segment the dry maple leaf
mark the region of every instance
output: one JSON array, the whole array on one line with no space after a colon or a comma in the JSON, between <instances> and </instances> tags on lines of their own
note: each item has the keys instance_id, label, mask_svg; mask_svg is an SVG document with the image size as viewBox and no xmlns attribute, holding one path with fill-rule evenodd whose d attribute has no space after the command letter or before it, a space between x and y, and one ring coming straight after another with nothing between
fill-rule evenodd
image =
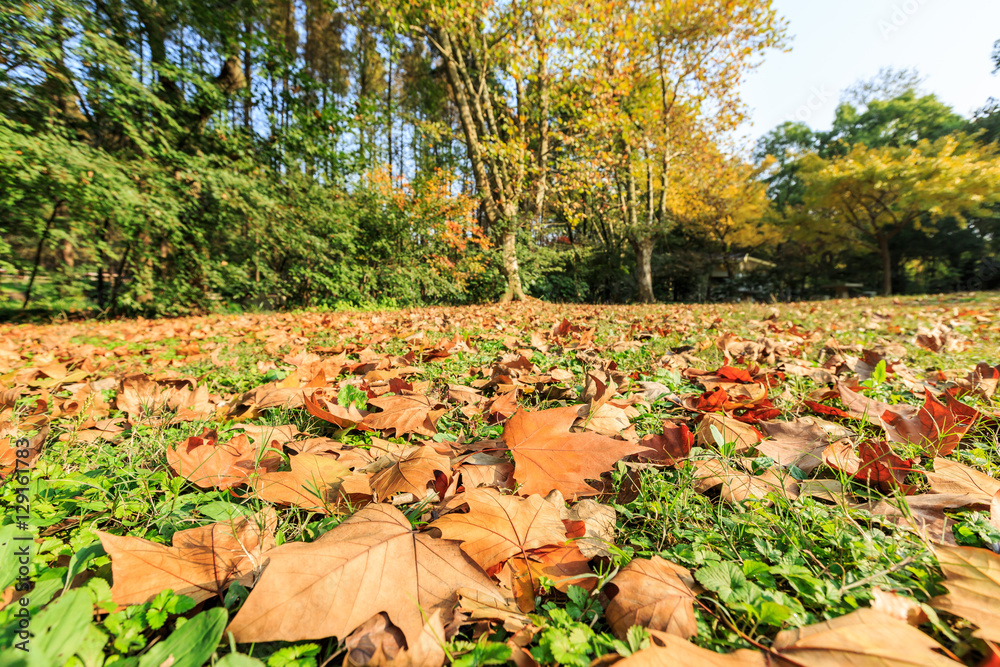
<instances>
[{"instance_id":1,"label":"dry maple leaf","mask_svg":"<svg viewBox=\"0 0 1000 667\"><path fill-rule=\"evenodd\" d=\"M615 667L676 667L680 665L694 667L768 667L769 663L763 653L742 648L730 654L721 654L698 646L686 640L671 634L653 631L651 635L654 645L639 651L615 663Z\"/></svg>"},{"instance_id":2,"label":"dry maple leaf","mask_svg":"<svg viewBox=\"0 0 1000 667\"><path fill-rule=\"evenodd\" d=\"M929 604L934 607L961 617L979 626L974 635L993 642L1000 642L1000 565L1000 556L987 549L967 547L950 547L938 546L933 549L946 578L943 584L948 590L949 594L930 599Z\"/></svg>"},{"instance_id":3,"label":"dry maple leaf","mask_svg":"<svg viewBox=\"0 0 1000 667\"><path fill-rule=\"evenodd\" d=\"M359 409L352 404L347 407L342 406L327 397L325 388L317 388L310 394L305 395L303 401L308 412L319 419L332 423L340 429L346 429L359 428L359 430L369 430L368 426L362 423L364 419L369 413Z\"/></svg>"},{"instance_id":4,"label":"dry maple leaf","mask_svg":"<svg viewBox=\"0 0 1000 667\"><path fill-rule=\"evenodd\" d=\"M874 586L872 590L873 601L871 605L872 609L906 622L917 627L929 621L928 616L916 600L898 594L892 591L886 591Z\"/></svg>"},{"instance_id":5,"label":"dry maple leaf","mask_svg":"<svg viewBox=\"0 0 1000 667\"><path fill-rule=\"evenodd\" d=\"M597 495L599 490L586 483L584 479L598 479L602 473L610 471L618 460L643 450L642 446L592 433L571 433L570 429L579 414L577 405L534 412L519 410L505 425L502 436L504 442L513 454L515 463L514 478L521 486L519 492L524 495L545 495L556 488L566 497L572 499L581 496Z\"/></svg>"},{"instance_id":6,"label":"dry maple leaf","mask_svg":"<svg viewBox=\"0 0 1000 667\"><path fill-rule=\"evenodd\" d=\"M990 498L975 494L923 494L900 498L888 497L876 503L869 503L858 507L884 519L900 527L914 532L935 543L956 544L952 531L953 520L945 514L945 510L969 508L988 509Z\"/></svg>"},{"instance_id":7,"label":"dry maple leaf","mask_svg":"<svg viewBox=\"0 0 1000 667\"><path fill-rule=\"evenodd\" d=\"M239 643L320 639L333 636L343 639L377 613L384 612L405 637L408 646L417 646L424 631L424 617L439 612L444 623L450 622L459 589L471 589L503 599L484 572L462 552L457 543L414 532L405 516L391 505L369 505L311 543L287 543L268 552L268 565L245 603L228 628Z\"/></svg>"},{"instance_id":8,"label":"dry maple leaf","mask_svg":"<svg viewBox=\"0 0 1000 667\"><path fill-rule=\"evenodd\" d=\"M894 453L888 443L884 441L867 440L859 444L856 454L848 439L830 445L823 452L824 463L870 485L876 486L886 494L896 489L908 491L913 487L903 484L907 476L911 471L915 460L905 460Z\"/></svg>"},{"instance_id":9,"label":"dry maple leaf","mask_svg":"<svg viewBox=\"0 0 1000 667\"><path fill-rule=\"evenodd\" d=\"M564 593L572 586L578 586L589 591L596 586L597 580L591 576L590 559L583 555L575 544L570 543L562 546L545 547L528 552L525 558L512 558L505 563L498 576L502 584L512 592L519 607L524 613L534 609L535 596L540 587L541 578L545 577L552 580L555 588Z\"/></svg>"},{"instance_id":10,"label":"dry maple leaf","mask_svg":"<svg viewBox=\"0 0 1000 667\"><path fill-rule=\"evenodd\" d=\"M491 595L487 597L475 590L459 589L458 594L459 605L458 611L467 615L471 621L492 620L500 621L508 632L514 633L531 624L531 619L518 608L514 600L506 599L500 599Z\"/></svg>"},{"instance_id":11,"label":"dry maple leaf","mask_svg":"<svg viewBox=\"0 0 1000 667\"><path fill-rule=\"evenodd\" d=\"M136 423L141 420L152 415L165 405L168 397L168 391L143 373L122 378L115 399L115 407L129 416L130 423Z\"/></svg>"},{"instance_id":12,"label":"dry maple leaf","mask_svg":"<svg viewBox=\"0 0 1000 667\"><path fill-rule=\"evenodd\" d=\"M592 558L600 556L611 557L608 545L614 545L617 516L614 508L589 499L581 500L568 509L561 495L556 490L546 497L547 502L553 503L553 496L559 495L555 503L560 510L560 515L567 528L571 525L581 526L580 532L569 535L585 557Z\"/></svg>"},{"instance_id":13,"label":"dry maple leaf","mask_svg":"<svg viewBox=\"0 0 1000 667\"><path fill-rule=\"evenodd\" d=\"M755 446L761 453L773 459L782 466L794 465L808 474L823 463L822 455L829 442L829 434L811 418L805 418L788 422L780 421L761 422L760 426L768 438Z\"/></svg>"},{"instance_id":14,"label":"dry maple leaf","mask_svg":"<svg viewBox=\"0 0 1000 667\"><path fill-rule=\"evenodd\" d=\"M441 619L440 611L436 611L427 620L416 646L408 646L401 631L390 622L387 613L378 613L356 629L343 641L348 651L342 667L440 667L447 661L443 642L446 637L446 631Z\"/></svg>"},{"instance_id":15,"label":"dry maple leaf","mask_svg":"<svg viewBox=\"0 0 1000 667\"><path fill-rule=\"evenodd\" d=\"M111 560L113 581L112 598L119 605L141 604L153 599L163 590L172 590L179 595L185 595L199 602L221 595L230 584L237 581L248 587L263 561L263 555L273 549L276 515L269 509L260 520L249 517L230 523L217 523L174 533L171 547L135 537L119 536L99 531L97 535Z\"/></svg>"},{"instance_id":16,"label":"dry maple leaf","mask_svg":"<svg viewBox=\"0 0 1000 667\"><path fill-rule=\"evenodd\" d=\"M881 422L887 438L890 442L904 442L923 447L926 454L930 456L946 456L956 448L970 425L961 422L949 408L935 399L931 394L927 392L924 404L914 416L907 416L911 410L902 413L895 407L888 409L881 414Z\"/></svg>"},{"instance_id":17,"label":"dry maple leaf","mask_svg":"<svg viewBox=\"0 0 1000 667\"><path fill-rule=\"evenodd\" d=\"M537 494L526 498L502 495L497 490L485 488L469 490L463 498L470 508L466 514L452 513L439 518L430 525L441 530L443 538L461 541L462 550L485 570L519 555L524 557L526 551L550 545L562 545L566 540L566 529L560 517L559 509Z\"/></svg>"},{"instance_id":18,"label":"dry maple leaf","mask_svg":"<svg viewBox=\"0 0 1000 667\"><path fill-rule=\"evenodd\" d=\"M363 423L369 427L387 433L391 431L398 437L410 433L416 433L420 435L431 436L437 432L435 426L436 416L431 412L437 412L440 405L425 396L417 395L395 395L370 399L369 404L381 409L381 412L371 413L366 416Z\"/></svg>"},{"instance_id":19,"label":"dry maple leaf","mask_svg":"<svg viewBox=\"0 0 1000 667\"><path fill-rule=\"evenodd\" d=\"M981 494L987 497L991 498L1000 492L1000 481L975 469L952 460L938 457L934 461L934 471L925 473L933 493L952 494Z\"/></svg>"},{"instance_id":20,"label":"dry maple leaf","mask_svg":"<svg viewBox=\"0 0 1000 667\"><path fill-rule=\"evenodd\" d=\"M291 471L269 472L258 475L253 481L254 493L261 499L281 505L292 505L318 512L328 513L338 508L341 500L343 480L351 476L351 469L332 457L302 453L290 458Z\"/></svg>"},{"instance_id":21,"label":"dry maple leaf","mask_svg":"<svg viewBox=\"0 0 1000 667\"><path fill-rule=\"evenodd\" d=\"M429 446L418 446L372 476L371 487L379 501L386 500L399 493L410 493L420 500L427 495L428 486L434 484L439 473L443 477L445 488L452 472L449 457L442 455Z\"/></svg>"},{"instance_id":22,"label":"dry maple leaf","mask_svg":"<svg viewBox=\"0 0 1000 667\"><path fill-rule=\"evenodd\" d=\"M695 596L699 588L688 570L667 560L655 556L651 559L634 559L613 578L603 589L602 594L606 599L605 618L617 637L624 640L630 627L636 625L652 630L660 630L686 639L697 634L697 624L694 613Z\"/></svg>"},{"instance_id":23,"label":"dry maple leaf","mask_svg":"<svg viewBox=\"0 0 1000 667\"><path fill-rule=\"evenodd\" d=\"M721 485L720 498L732 502L737 502L753 499L762 499L773 493L779 496L794 500L799 494L798 482L789 474L780 472L772 468L759 475L752 475L735 468L722 459L707 459L688 462L695 468L694 475L697 484L696 488L701 494Z\"/></svg>"},{"instance_id":24,"label":"dry maple leaf","mask_svg":"<svg viewBox=\"0 0 1000 667\"><path fill-rule=\"evenodd\" d=\"M696 442L699 446L710 449L718 449L727 444L735 444L733 452L737 454L743 454L754 448L763 438L759 431L749 425L718 414L711 413L703 416L699 421L696 436ZM723 441L718 442L716 433Z\"/></svg>"},{"instance_id":25,"label":"dry maple leaf","mask_svg":"<svg viewBox=\"0 0 1000 667\"><path fill-rule=\"evenodd\" d=\"M668 421L663 421L663 434L650 434L642 438L639 443L644 449L637 454L640 461L662 463L674 466L687 458L695 442L695 438L688 428L686 424L678 424Z\"/></svg>"},{"instance_id":26,"label":"dry maple leaf","mask_svg":"<svg viewBox=\"0 0 1000 667\"><path fill-rule=\"evenodd\" d=\"M229 409L227 417L243 420L255 418L265 409L284 407L288 409L303 407L305 394L314 388L323 387L326 383L325 374L320 372L303 386L299 386L300 382L298 371L294 371L280 381L272 382L255 388L245 393L232 402Z\"/></svg>"},{"instance_id":27,"label":"dry maple leaf","mask_svg":"<svg viewBox=\"0 0 1000 667\"><path fill-rule=\"evenodd\" d=\"M823 667L839 665L882 667L956 667L961 664L937 652L943 648L938 642L907 623L871 609L863 608L841 617L801 628L783 631L776 636L772 648L792 664L807 667Z\"/></svg>"},{"instance_id":28,"label":"dry maple leaf","mask_svg":"<svg viewBox=\"0 0 1000 667\"><path fill-rule=\"evenodd\" d=\"M877 400L869 398L860 393L854 391L842 383L837 385L840 397L851 417L857 419L863 419L878 425L881 416L887 410L893 410L903 417L908 418L914 415L918 410L912 406L904 405L893 406Z\"/></svg>"},{"instance_id":29,"label":"dry maple leaf","mask_svg":"<svg viewBox=\"0 0 1000 667\"><path fill-rule=\"evenodd\" d=\"M276 470L281 462L280 456L271 454L258 461L258 447L250 443L246 435L239 435L225 443L219 444L217 432L206 428L200 436L189 437L175 448L167 448L166 455L168 464L175 473L202 488L212 488L226 489L248 482L252 474Z\"/></svg>"}]
</instances>

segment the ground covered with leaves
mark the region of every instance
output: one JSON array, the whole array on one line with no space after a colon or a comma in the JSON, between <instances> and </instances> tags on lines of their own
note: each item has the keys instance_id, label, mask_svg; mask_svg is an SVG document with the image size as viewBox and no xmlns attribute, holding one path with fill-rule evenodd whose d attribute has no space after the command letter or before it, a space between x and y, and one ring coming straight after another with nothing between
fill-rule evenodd
<instances>
[{"instance_id":1,"label":"ground covered with leaves","mask_svg":"<svg viewBox=\"0 0 1000 667\"><path fill-rule=\"evenodd\" d=\"M998 664L1000 635L1000 296L983 295L768 305L621 307L526 305L363 313L316 312L0 327L0 522L0 665L149 667L363 665L612 665L895 665Z\"/></svg>"}]
</instances>

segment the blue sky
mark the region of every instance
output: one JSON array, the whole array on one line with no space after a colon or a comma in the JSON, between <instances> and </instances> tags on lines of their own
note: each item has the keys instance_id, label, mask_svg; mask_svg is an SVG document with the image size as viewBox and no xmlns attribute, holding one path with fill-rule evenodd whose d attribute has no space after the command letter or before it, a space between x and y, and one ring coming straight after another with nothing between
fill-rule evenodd
<instances>
[{"instance_id":1,"label":"blue sky","mask_svg":"<svg viewBox=\"0 0 1000 667\"><path fill-rule=\"evenodd\" d=\"M1000 0L775 0L774 4L789 23L792 50L788 53L769 53L761 67L749 75L743 85L742 96L751 109L751 123L745 129L745 136L752 141L786 120L802 120L816 129L829 129L842 90L858 80L872 78L881 67L916 68L926 77L924 89L935 94L965 116L984 104L991 95L1000 98L1000 75L992 75L991 53L994 42L1000 38Z\"/></svg>"}]
</instances>

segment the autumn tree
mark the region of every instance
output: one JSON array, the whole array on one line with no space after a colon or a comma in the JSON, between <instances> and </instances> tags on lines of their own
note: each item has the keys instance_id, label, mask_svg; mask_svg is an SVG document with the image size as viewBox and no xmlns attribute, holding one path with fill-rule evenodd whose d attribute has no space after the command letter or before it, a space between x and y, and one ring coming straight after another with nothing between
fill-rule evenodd
<instances>
[{"instance_id":1,"label":"autumn tree","mask_svg":"<svg viewBox=\"0 0 1000 667\"><path fill-rule=\"evenodd\" d=\"M517 253L517 233L524 220L543 211L548 184L549 138L552 80L550 64L554 51L562 45L559 39L562 16L570 8L552 0L524 5L514 2L449 3L432 0L416 3L383 3L382 8L401 30L429 44L442 60L450 97L457 109L461 135L482 207L486 226L500 242L501 266L506 282L503 301L524 299Z\"/></svg>"},{"instance_id":2,"label":"autumn tree","mask_svg":"<svg viewBox=\"0 0 1000 667\"><path fill-rule=\"evenodd\" d=\"M858 143L845 155L825 159L814 153L802 159L801 173L805 186L804 208L816 225L829 227L843 238L852 239L867 245L877 252L881 260L883 280L882 291L886 296L892 293L892 255L889 242L905 229L912 227L933 231L936 220L950 216L963 220L965 216L986 213L989 205L1000 201L1000 162L994 148L977 146L963 136L948 136L933 142L924 139L915 146L870 148Z\"/></svg>"},{"instance_id":3,"label":"autumn tree","mask_svg":"<svg viewBox=\"0 0 1000 667\"><path fill-rule=\"evenodd\" d=\"M676 219L707 239L720 257L730 277L735 276L731 256L735 250L752 250L780 239L779 231L769 220L770 206L766 183L762 181L761 174L771 166L769 160L755 167L736 156L714 151L701 159L701 164L691 170L692 175L687 185L689 191L683 206L671 210Z\"/></svg>"}]
</instances>

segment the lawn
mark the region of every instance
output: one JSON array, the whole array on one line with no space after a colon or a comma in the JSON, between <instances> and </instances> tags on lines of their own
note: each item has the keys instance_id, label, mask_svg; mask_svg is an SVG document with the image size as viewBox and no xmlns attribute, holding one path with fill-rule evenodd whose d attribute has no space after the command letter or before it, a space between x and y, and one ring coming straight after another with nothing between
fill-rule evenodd
<instances>
[{"instance_id":1,"label":"lawn","mask_svg":"<svg viewBox=\"0 0 1000 667\"><path fill-rule=\"evenodd\" d=\"M303 312L0 326L0 498L5 506L0 526L0 666L107 665L150 667L364 665L600 664L853 665L998 664L990 642L1000 641L1000 333L1000 294L779 304L633 306L566 306L541 303L373 312Z\"/></svg>"}]
</instances>

